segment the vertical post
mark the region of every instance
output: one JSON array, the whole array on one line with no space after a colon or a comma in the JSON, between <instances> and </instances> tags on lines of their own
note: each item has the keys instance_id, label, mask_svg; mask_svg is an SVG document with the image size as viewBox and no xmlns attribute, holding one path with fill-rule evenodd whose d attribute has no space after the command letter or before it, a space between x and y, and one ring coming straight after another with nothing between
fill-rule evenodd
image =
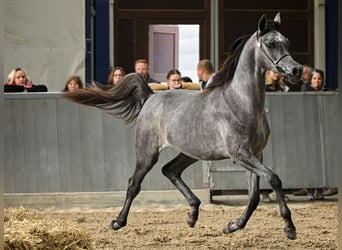
<instances>
[{"instance_id":1,"label":"vertical post","mask_svg":"<svg viewBox=\"0 0 342 250\"><path fill-rule=\"evenodd\" d=\"M338 83L340 89L342 85L342 5L341 1L338 1L338 53ZM339 206L338 217L338 249L341 249L342 245L342 237L340 237L342 234L342 201L341 203L342 197L341 189L342 187L342 168L339 168L339 172L338 174L339 176L338 181L339 179L338 187L339 185L338 200L338 208ZM342 108L342 93L339 93L339 99L338 103L339 103L338 107ZM339 110L339 124L342 124L342 119L341 110ZM339 142L338 148L342 148L342 138L337 138ZM342 162L342 157L340 153L339 154L339 162ZM336 131L340 136L341 137L341 132Z\"/></svg>"},{"instance_id":2,"label":"vertical post","mask_svg":"<svg viewBox=\"0 0 342 250\"><path fill-rule=\"evenodd\" d=\"M321 69L325 71L325 18L325 0L315 0L314 9L314 40L315 38L314 47L315 54L314 63L314 67L317 68Z\"/></svg>"},{"instance_id":3,"label":"vertical post","mask_svg":"<svg viewBox=\"0 0 342 250\"><path fill-rule=\"evenodd\" d=\"M96 0L95 3L95 28L94 26L95 34L95 60L94 64L95 70L95 77L94 75L95 80L103 83L107 83L107 77L110 69L109 54L109 9L110 3L109 5L109 0Z\"/></svg>"},{"instance_id":4,"label":"vertical post","mask_svg":"<svg viewBox=\"0 0 342 250\"><path fill-rule=\"evenodd\" d=\"M4 140L3 131L5 130L2 130L0 136L0 212L0 219L1 223L0 228L0 234L2 238L4 234L4 225L3 227L4 219L3 211L4 205L4 196L3 198L4 190ZM4 57L4 4L4 0L0 0L0 77L1 81L4 81L4 71L3 73L4 65L3 59ZM3 128L4 126L4 111L3 106L4 108L3 91L3 87L1 87L0 98L0 127ZM0 240L0 249L4 249L4 242L3 240L4 239Z\"/></svg>"},{"instance_id":5,"label":"vertical post","mask_svg":"<svg viewBox=\"0 0 342 250\"><path fill-rule=\"evenodd\" d=\"M337 65L338 65L338 58L336 51L338 51L338 7L337 9L338 4L338 0L326 0L326 9L325 14L326 20L325 24L326 38L325 49L326 53L325 78L326 87L330 89L335 90L338 86L336 79L337 79L338 69Z\"/></svg>"},{"instance_id":6,"label":"vertical post","mask_svg":"<svg viewBox=\"0 0 342 250\"><path fill-rule=\"evenodd\" d=\"M115 67L114 56L114 11L115 5L114 0L110 0L109 7L109 45L109 61L110 67Z\"/></svg>"},{"instance_id":7,"label":"vertical post","mask_svg":"<svg viewBox=\"0 0 342 250\"><path fill-rule=\"evenodd\" d=\"M85 82L89 82L94 79L94 47L93 49L94 42L94 38L93 17L93 5L94 5L93 1L85 1L86 6L85 9L85 23L86 27L85 32L86 54L85 58L86 70Z\"/></svg>"},{"instance_id":8,"label":"vertical post","mask_svg":"<svg viewBox=\"0 0 342 250\"><path fill-rule=\"evenodd\" d=\"M213 63L214 69L215 70L217 70L219 66L218 50L219 46L218 35L218 25L219 27L218 20L218 0L212 0L210 3L210 11L211 15L210 26L211 24L210 48L211 62Z\"/></svg>"}]
</instances>

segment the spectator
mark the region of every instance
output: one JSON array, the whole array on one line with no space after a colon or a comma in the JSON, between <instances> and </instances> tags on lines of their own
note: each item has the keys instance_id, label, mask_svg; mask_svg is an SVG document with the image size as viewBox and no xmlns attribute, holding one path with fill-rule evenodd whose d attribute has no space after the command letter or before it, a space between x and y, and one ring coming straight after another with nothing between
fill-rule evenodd
<instances>
[{"instance_id":1,"label":"spectator","mask_svg":"<svg viewBox=\"0 0 342 250\"><path fill-rule=\"evenodd\" d=\"M181 77L181 72L177 69L171 69L167 74L166 79L167 81L160 84L156 83L149 83L150 88L155 91L158 90L178 89L195 90L199 90L200 88L199 84L190 82L188 82L192 80L188 77L184 78Z\"/></svg>"},{"instance_id":2,"label":"spectator","mask_svg":"<svg viewBox=\"0 0 342 250\"><path fill-rule=\"evenodd\" d=\"M310 81L308 85L306 87L305 91L319 91L323 90L324 84L324 73L322 70L316 69L312 71Z\"/></svg>"},{"instance_id":3,"label":"spectator","mask_svg":"<svg viewBox=\"0 0 342 250\"><path fill-rule=\"evenodd\" d=\"M48 90L46 86L44 85L36 85L32 84L32 82L24 69L18 67L14 69L9 73L6 84L4 86L4 92L47 92Z\"/></svg>"},{"instance_id":4,"label":"spectator","mask_svg":"<svg viewBox=\"0 0 342 250\"><path fill-rule=\"evenodd\" d=\"M300 82L299 83L301 86L301 91L306 91L306 88L309 84L310 86L310 80L313 69L313 68L307 65L303 65L302 78Z\"/></svg>"},{"instance_id":5,"label":"spectator","mask_svg":"<svg viewBox=\"0 0 342 250\"><path fill-rule=\"evenodd\" d=\"M111 71L108 76L108 84L111 85L115 85L125 76L125 72L123 68L121 67L114 67Z\"/></svg>"},{"instance_id":6,"label":"spectator","mask_svg":"<svg viewBox=\"0 0 342 250\"><path fill-rule=\"evenodd\" d=\"M149 68L147 60L143 59L139 59L135 61L135 73L138 73L142 75L148 84L149 83L160 83L160 82L150 77L149 72Z\"/></svg>"},{"instance_id":7,"label":"spectator","mask_svg":"<svg viewBox=\"0 0 342 250\"><path fill-rule=\"evenodd\" d=\"M64 92L73 91L77 89L81 89L83 88L83 84L81 79L80 77L76 75L71 75L73 76L69 76L62 91Z\"/></svg>"},{"instance_id":8,"label":"spectator","mask_svg":"<svg viewBox=\"0 0 342 250\"><path fill-rule=\"evenodd\" d=\"M180 89L182 88L182 84L181 73L176 69L171 69L167 74L167 78L166 76L168 88L171 89Z\"/></svg>"},{"instance_id":9,"label":"spectator","mask_svg":"<svg viewBox=\"0 0 342 250\"><path fill-rule=\"evenodd\" d=\"M200 60L197 65L197 75L199 79L201 90L203 90L211 81L214 74L214 71L213 66L210 60L206 59L202 59L204 60Z\"/></svg>"},{"instance_id":10,"label":"spectator","mask_svg":"<svg viewBox=\"0 0 342 250\"><path fill-rule=\"evenodd\" d=\"M273 70L267 70L265 74L265 79L266 91L270 91L275 92L275 91L288 92L289 90L289 88L284 82L281 78L279 72L271 71Z\"/></svg>"}]
</instances>

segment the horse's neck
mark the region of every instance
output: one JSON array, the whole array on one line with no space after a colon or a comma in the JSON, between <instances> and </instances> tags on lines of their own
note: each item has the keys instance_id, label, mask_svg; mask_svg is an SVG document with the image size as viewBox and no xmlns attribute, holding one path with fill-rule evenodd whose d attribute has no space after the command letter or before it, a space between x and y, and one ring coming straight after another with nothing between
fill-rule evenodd
<instances>
[{"instance_id":1,"label":"horse's neck","mask_svg":"<svg viewBox=\"0 0 342 250\"><path fill-rule=\"evenodd\" d=\"M231 84L232 92L236 93L229 98L236 98L239 103L243 103L247 110L253 112L264 113L265 97L265 87L263 71L257 64L256 59L254 55L254 48L243 51L241 55L233 78Z\"/></svg>"}]
</instances>

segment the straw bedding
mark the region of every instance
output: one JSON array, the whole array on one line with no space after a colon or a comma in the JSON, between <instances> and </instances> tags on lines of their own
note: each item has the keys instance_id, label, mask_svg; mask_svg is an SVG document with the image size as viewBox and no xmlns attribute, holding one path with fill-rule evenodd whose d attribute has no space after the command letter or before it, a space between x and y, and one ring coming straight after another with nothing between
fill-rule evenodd
<instances>
[{"instance_id":1,"label":"straw bedding","mask_svg":"<svg viewBox=\"0 0 342 250\"><path fill-rule=\"evenodd\" d=\"M33 210L25 209L27 208L9 208L4 210L4 243L5 249L51 249L63 249L67 250L90 249L94 249L92 246L92 240L89 234L82 228L70 221L59 219L44 218L41 214Z\"/></svg>"}]
</instances>

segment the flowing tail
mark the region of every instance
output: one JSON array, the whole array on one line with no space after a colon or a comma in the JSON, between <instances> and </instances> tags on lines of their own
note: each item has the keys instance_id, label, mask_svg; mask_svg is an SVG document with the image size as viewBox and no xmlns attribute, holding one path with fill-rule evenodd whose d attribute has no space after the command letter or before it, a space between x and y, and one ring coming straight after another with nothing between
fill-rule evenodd
<instances>
[{"instance_id":1,"label":"flowing tail","mask_svg":"<svg viewBox=\"0 0 342 250\"><path fill-rule=\"evenodd\" d=\"M125 76L120 82L120 83L107 90L95 87L87 87L84 89L80 89L70 92L66 92L62 94L64 98L80 104L96 107L107 111L115 117L122 119L128 123L135 122L139 114L139 113L145 102L153 93L152 89L148 85L144 79L140 74L132 73Z\"/></svg>"}]
</instances>

